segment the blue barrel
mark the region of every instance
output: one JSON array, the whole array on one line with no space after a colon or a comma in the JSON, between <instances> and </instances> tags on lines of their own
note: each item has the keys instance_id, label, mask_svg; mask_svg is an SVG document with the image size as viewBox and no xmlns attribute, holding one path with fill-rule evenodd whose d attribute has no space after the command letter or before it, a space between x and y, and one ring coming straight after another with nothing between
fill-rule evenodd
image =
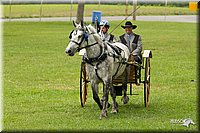
<instances>
[{"instance_id":1,"label":"blue barrel","mask_svg":"<svg viewBox=\"0 0 200 133\"><path fill-rule=\"evenodd\" d=\"M98 21L99 24L101 20L101 15L102 15L101 11L93 11L92 14L92 22L94 25L96 18Z\"/></svg>"}]
</instances>

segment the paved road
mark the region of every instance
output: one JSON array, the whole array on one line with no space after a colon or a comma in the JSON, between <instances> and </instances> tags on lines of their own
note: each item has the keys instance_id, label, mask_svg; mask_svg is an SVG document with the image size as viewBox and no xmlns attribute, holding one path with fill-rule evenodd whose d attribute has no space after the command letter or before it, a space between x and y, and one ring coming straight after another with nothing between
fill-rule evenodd
<instances>
[{"instance_id":1,"label":"paved road","mask_svg":"<svg viewBox=\"0 0 200 133\"><path fill-rule=\"evenodd\" d=\"M198 21L198 15L175 15L173 16L138 16L137 15L136 20L143 21L161 21L166 22L164 21L171 22L180 22L197 23ZM77 18L73 17L72 18L68 17L54 17L52 18L41 18L41 21L67 21L74 20ZM1 22L16 21L40 21L40 18L21 18L17 19L10 19L12 20L6 19L2 19L0 20ZM112 20L122 20L126 17L122 16L106 16L101 18L103 21L103 19ZM84 17L84 20L87 21L92 21L92 18L90 17ZM133 18L129 17L128 20L130 20Z\"/></svg>"}]
</instances>

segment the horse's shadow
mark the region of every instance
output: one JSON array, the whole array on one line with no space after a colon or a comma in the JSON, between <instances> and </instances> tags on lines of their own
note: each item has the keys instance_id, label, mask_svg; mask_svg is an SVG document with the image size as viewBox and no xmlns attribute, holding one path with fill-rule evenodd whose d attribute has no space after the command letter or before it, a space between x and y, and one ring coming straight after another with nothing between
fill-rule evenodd
<instances>
[{"instance_id":1,"label":"horse's shadow","mask_svg":"<svg viewBox=\"0 0 200 133\"><path fill-rule=\"evenodd\" d=\"M144 107L144 104L138 103L140 102L134 103L134 101L128 101L130 102L126 104L120 103L122 102L118 103L119 112L117 114L113 114L111 113L112 107L111 105L108 109L108 118L111 117L109 118L115 119L131 117L133 118L136 117L140 117L142 115L146 115L148 111L148 109ZM81 106L80 108L81 114L84 115L86 116L83 116L87 119L96 119L99 115L98 116L99 109L97 105L92 100L92 104L91 102L86 105L86 106L82 108Z\"/></svg>"}]
</instances>

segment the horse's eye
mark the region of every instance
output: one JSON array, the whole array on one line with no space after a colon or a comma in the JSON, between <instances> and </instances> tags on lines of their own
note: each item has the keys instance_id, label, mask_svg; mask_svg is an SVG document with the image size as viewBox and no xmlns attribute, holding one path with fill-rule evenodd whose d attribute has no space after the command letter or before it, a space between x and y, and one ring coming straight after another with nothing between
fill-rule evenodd
<instances>
[{"instance_id":1,"label":"horse's eye","mask_svg":"<svg viewBox=\"0 0 200 133\"><path fill-rule=\"evenodd\" d=\"M78 38L80 39L82 36L83 35L79 35Z\"/></svg>"}]
</instances>

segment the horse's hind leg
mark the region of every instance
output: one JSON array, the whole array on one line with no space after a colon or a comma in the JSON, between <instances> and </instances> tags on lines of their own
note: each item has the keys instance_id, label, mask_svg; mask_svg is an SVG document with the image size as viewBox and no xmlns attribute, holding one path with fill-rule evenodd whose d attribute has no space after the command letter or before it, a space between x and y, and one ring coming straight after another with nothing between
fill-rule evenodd
<instances>
[{"instance_id":1,"label":"horse's hind leg","mask_svg":"<svg viewBox=\"0 0 200 133\"><path fill-rule=\"evenodd\" d=\"M103 108L101 103L100 100L99 96L98 95L98 84L96 84L92 82L91 83L93 95L93 98L98 105L101 110L103 109L101 108Z\"/></svg>"},{"instance_id":2,"label":"horse's hind leg","mask_svg":"<svg viewBox=\"0 0 200 133\"><path fill-rule=\"evenodd\" d=\"M127 104L129 100L129 97L127 95L127 87L128 75L129 67L126 67L124 77L122 82L123 90L124 94L121 100L124 104Z\"/></svg>"},{"instance_id":3,"label":"horse's hind leg","mask_svg":"<svg viewBox=\"0 0 200 133\"><path fill-rule=\"evenodd\" d=\"M111 113L115 113L113 114L118 113L118 105L116 101L116 92L113 86L110 87L110 92L112 99L113 103L112 101L112 109Z\"/></svg>"}]
</instances>

